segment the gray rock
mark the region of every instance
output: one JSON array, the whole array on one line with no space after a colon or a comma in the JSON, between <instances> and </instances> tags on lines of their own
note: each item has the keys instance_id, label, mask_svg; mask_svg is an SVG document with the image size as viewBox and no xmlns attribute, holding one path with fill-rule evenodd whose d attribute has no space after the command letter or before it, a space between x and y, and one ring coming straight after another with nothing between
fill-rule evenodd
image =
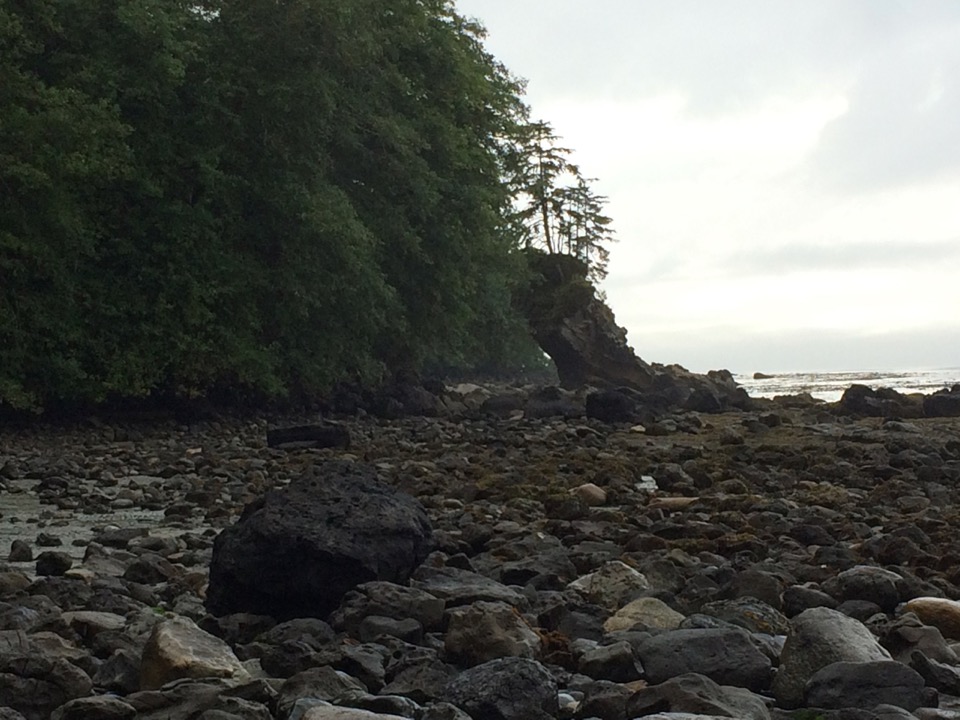
<instances>
[{"instance_id":1,"label":"gray rock","mask_svg":"<svg viewBox=\"0 0 960 720\"><path fill-rule=\"evenodd\" d=\"M361 642L370 642L375 640L379 637L385 635L397 638L416 645L423 640L423 625L413 618L397 619L375 615L371 615L364 618L358 627L357 634Z\"/></svg>"},{"instance_id":2,"label":"gray rock","mask_svg":"<svg viewBox=\"0 0 960 720\"><path fill-rule=\"evenodd\" d=\"M410 698L418 703L423 704L433 701L442 696L454 673L453 668L438 660L434 659L409 664L397 671L387 685L382 688L381 692Z\"/></svg>"},{"instance_id":3,"label":"gray rock","mask_svg":"<svg viewBox=\"0 0 960 720\"><path fill-rule=\"evenodd\" d=\"M929 658L921 652L914 651L911 657L910 667L920 674L927 686L954 696L960 696L960 669Z\"/></svg>"},{"instance_id":4,"label":"gray rock","mask_svg":"<svg viewBox=\"0 0 960 720\"><path fill-rule=\"evenodd\" d=\"M478 601L503 602L516 607L524 607L527 601L523 595L515 590L477 573L452 567L433 568L423 565L415 572L411 581L412 587L426 592L445 601L447 607L469 604Z\"/></svg>"},{"instance_id":5,"label":"gray rock","mask_svg":"<svg viewBox=\"0 0 960 720\"><path fill-rule=\"evenodd\" d=\"M237 685L248 680L249 674L228 645L218 638L202 630L193 622L185 618L177 617L157 623L148 640L141 659L140 676L140 687L146 690L158 688L175 679L212 677L230 679Z\"/></svg>"},{"instance_id":6,"label":"gray rock","mask_svg":"<svg viewBox=\"0 0 960 720\"><path fill-rule=\"evenodd\" d=\"M119 698L108 696L80 698L68 702L56 709L50 716L50 720L132 720L136 715L136 709Z\"/></svg>"},{"instance_id":7,"label":"gray rock","mask_svg":"<svg viewBox=\"0 0 960 720\"><path fill-rule=\"evenodd\" d=\"M719 685L701 674L683 674L659 684L639 690L626 703L627 719L649 715L655 712L684 713L732 718L739 720L770 720L770 714L762 698L743 688Z\"/></svg>"},{"instance_id":8,"label":"gray rock","mask_svg":"<svg viewBox=\"0 0 960 720\"><path fill-rule=\"evenodd\" d=\"M423 710L418 720L471 720L470 716L464 711L449 703L443 702L438 702L431 705Z\"/></svg>"},{"instance_id":9,"label":"gray rock","mask_svg":"<svg viewBox=\"0 0 960 720\"><path fill-rule=\"evenodd\" d=\"M72 567L73 561L68 553L61 551L44 551L37 556L35 570L37 575L52 576L62 576Z\"/></svg>"},{"instance_id":10,"label":"gray rock","mask_svg":"<svg viewBox=\"0 0 960 720\"><path fill-rule=\"evenodd\" d=\"M281 718L289 716L297 702L304 699L332 702L349 693L366 692L366 688L357 680L344 673L327 666L322 666L303 671L287 679L280 688L277 700L278 713Z\"/></svg>"},{"instance_id":11,"label":"gray rock","mask_svg":"<svg viewBox=\"0 0 960 720\"><path fill-rule=\"evenodd\" d=\"M5 652L0 655L0 700L7 706L19 712L28 720L47 720L53 710L70 700L88 695L93 687L88 675L69 661L61 657L51 658L36 654L30 649L29 654L21 655Z\"/></svg>"},{"instance_id":12,"label":"gray rock","mask_svg":"<svg viewBox=\"0 0 960 720\"><path fill-rule=\"evenodd\" d=\"M305 712L302 716L302 720L408 720L402 716L376 713L361 709L321 704L318 704Z\"/></svg>"},{"instance_id":13,"label":"gray rock","mask_svg":"<svg viewBox=\"0 0 960 720\"><path fill-rule=\"evenodd\" d=\"M629 682L640 679L643 674L643 667L635 657L632 647L629 642L621 641L610 644L598 646L583 653L578 660L578 672L598 680L607 680L615 682Z\"/></svg>"},{"instance_id":14,"label":"gray rock","mask_svg":"<svg viewBox=\"0 0 960 720\"><path fill-rule=\"evenodd\" d=\"M11 543L8 559L11 562L29 562L33 560L33 552L29 543L21 539L14 539Z\"/></svg>"},{"instance_id":15,"label":"gray rock","mask_svg":"<svg viewBox=\"0 0 960 720\"><path fill-rule=\"evenodd\" d=\"M895 573L876 566L859 565L842 572L823 584L823 590L841 601L860 600L876 603L884 612L892 612L901 600L898 585L903 579Z\"/></svg>"},{"instance_id":16,"label":"gray rock","mask_svg":"<svg viewBox=\"0 0 960 720\"><path fill-rule=\"evenodd\" d=\"M440 630L445 604L444 600L424 590L383 581L375 581L359 585L345 595L338 609L331 614L330 621L334 628L345 631L356 637L363 619L369 616L378 616L401 620L415 620L428 630Z\"/></svg>"},{"instance_id":17,"label":"gray rock","mask_svg":"<svg viewBox=\"0 0 960 720\"><path fill-rule=\"evenodd\" d=\"M150 690L133 693L124 699L137 710L136 720L191 720L203 718L207 720L273 720L270 711L263 703L235 696L231 693L244 691L243 687L235 688L228 685L225 681L212 679L202 680L187 679L171 683L159 690Z\"/></svg>"},{"instance_id":18,"label":"gray rock","mask_svg":"<svg viewBox=\"0 0 960 720\"><path fill-rule=\"evenodd\" d=\"M508 657L538 658L540 653L541 639L514 609L508 604L479 601L466 607L449 610L449 622L444 641L444 648L448 659L456 664L468 666L478 665L497 658Z\"/></svg>"},{"instance_id":19,"label":"gray rock","mask_svg":"<svg viewBox=\"0 0 960 720\"><path fill-rule=\"evenodd\" d=\"M836 662L822 668L812 675L806 684L804 692L804 704L809 707L836 709L850 707L870 709L879 704L891 704L911 711L919 707L930 704L931 696L924 692L924 679L919 673L903 664L889 660L870 662Z\"/></svg>"},{"instance_id":20,"label":"gray rock","mask_svg":"<svg viewBox=\"0 0 960 720\"><path fill-rule=\"evenodd\" d=\"M803 703L805 684L820 669L835 662L871 662L891 659L889 654L863 624L837 611L826 608L811 608L792 619L792 629L786 640L780 659L780 667L773 684L772 689L779 705L788 708L798 707Z\"/></svg>"},{"instance_id":21,"label":"gray rock","mask_svg":"<svg viewBox=\"0 0 960 720\"><path fill-rule=\"evenodd\" d=\"M548 670L537 661L520 658L504 658L491 661L467 670L453 678L445 690L442 699L464 710L475 720L544 720L556 716L559 710L556 681Z\"/></svg>"},{"instance_id":22,"label":"gray rock","mask_svg":"<svg viewBox=\"0 0 960 720\"><path fill-rule=\"evenodd\" d=\"M770 605L753 597L744 596L729 600L723 600L705 604L701 607L701 612L721 619L755 633L774 634L786 634L789 630L789 622L786 616Z\"/></svg>"},{"instance_id":23,"label":"gray rock","mask_svg":"<svg viewBox=\"0 0 960 720\"><path fill-rule=\"evenodd\" d=\"M284 619L299 617L324 617L338 606L346 593L360 584L376 580L403 583L429 553L432 531L426 514L420 503L406 494L377 481L374 467L346 462L328 462L309 471L281 491L272 491L246 507L239 521L219 534L214 545L206 607L214 614L247 611Z\"/></svg>"},{"instance_id":24,"label":"gray rock","mask_svg":"<svg viewBox=\"0 0 960 720\"><path fill-rule=\"evenodd\" d=\"M637 651L648 681L655 684L686 673L701 674L719 683L761 691L769 687L772 673L771 659L758 649L757 645L746 631L739 628L705 628L701 629L680 629L666 632L650 637L639 644Z\"/></svg>"},{"instance_id":25,"label":"gray rock","mask_svg":"<svg viewBox=\"0 0 960 720\"><path fill-rule=\"evenodd\" d=\"M606 563L596 571L583 576L570 583L567 588L580 594L587 600L611 611L615 611L637 597L638 594L650 588L650 584L643 574L620 561L611 561Z\"/></svg>"}]
</instances>

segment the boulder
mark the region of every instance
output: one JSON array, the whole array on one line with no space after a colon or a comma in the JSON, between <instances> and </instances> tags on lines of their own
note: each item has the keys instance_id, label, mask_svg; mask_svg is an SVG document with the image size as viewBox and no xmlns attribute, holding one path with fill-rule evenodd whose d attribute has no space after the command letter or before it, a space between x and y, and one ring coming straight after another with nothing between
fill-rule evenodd
<instances>
[{"instance_id":1,"label":"boulder","mask_svg":"<svg viewBox=\"0 0 960 720\"><path fill-rule=\"evenodd\" d=\"M610 423L617 422L634 422L637 418L637 400L632 393L626 390L613 389L592 392L587 395L585 401L585 413L587 417Z\"/></svg>"},{"instance_id":2,"label":"boulder","mask_svg":"<svg viewBox=\"0 0 960 720\"><path fill-rule=\"evenodd\" d=\"M680 675L691 673L705 676L718 683L761 691L769 687L772 674L772 664L770 658L761 651L748 632L739 628L720 628L680 629L663 632L641 641L637 647L637 654L645 670L646 679L652 683L660 683Z\"/></svg>"},{"instance_id":3,"label":"boulder","mask_svg":"<svg viewBox=\"0 0 960 720\"><path fill-rule=\"evenodd\" d=\"M823 591L842 601L859 600L874 603L885 612L892 612L900 601L899 585L903 580L898 574L880 567L859 565L842 572L822 585Z\"/></svg>"},{"instance_id":4,"label":"boulder","mask_svg":"<svg viewBox=\"0 0 960 720\"><path fill-rule=\"evenodd\" d=\"M556 681L550 672L537 661L523 658L505 658L490 661L467 670L452 679L444 692L443 699L467 712L474 720L545 720L556 717L559 711Z\"/></svg>"},{"instance_id":5,"label":"boulder","mask_svg":"<svg viewBox=\"0 0 960 720\"><path fill-rule=\"evenodd\" d=\"M444 642L444 647L448 661L467 666L474 666L497 658L512 657L537 658L540 653L541 639L511 606L504 603L478 601L468 606L449 611L449 622Z\"/></svg>"},{"instance_id":6,"label":"boulder","mask_svg":"<svg viewBox=\"0 0 960 720\"><path fill-rule=\"evenodd\" d=\"M935 695L924 691L925 682L921 675L906 665L891 660L868 662L836 662L823 667L811 676L804 688L804 704L808 707L835 709L852 707L868 710L879 704L890 704L912 711L935 700Z\"/></svg>"},{"instance_id":7,"label":"boulder","mask_svg":"<svg viewBox=\"0 0 960 720\"><path fill-rule=\"evenodd\" d=\"M945 638L960 640L960 601L934 597L918 597L910 600L902 606L902 611L913 613L925 624L937 628Z\"/></svg>"},{"instance_id":8,"label":"boulder","mask_svg":"<svg viewBox=\"0 0 960 720\"><path fill-rule=\"evenodd\" d=\"M620 561L611 561L606 563L596 571L583 576L570 583L567 588L580 594L587 600L610 610L616 610L634 598L641 592L649 589L650 585L645 576L641 573Z\"/></svg>"},{"instance_id":9,"label":"boulder","mask_svg":"<svg viewBox=\"0 0 960 720\"><path fill-rule=\"evenodd\" d=\"M338 460L313 468L282 490L272 491L247 506L237 523L221 532L214 544L206 606L215 615L242 612L260 613L281 620L297 617L324 617L338 606L346 593L362 583L379 580L403 584L430 551L432 530L424 508L414 498L378 481L374 467Z\"/></svg>"},{"instance_id":10,"label":"boulder","mask_svg":"<svg viewBox=\"0 0 960 720\"><path fill-rule=\"evenodd\" d=\"M630 602L621 608L603 623L604 630L609 633L629 629L638 624L645 627L671 630L677 628L684 619L684 615L674 610L661 600L653 597L644 597Z\"/></svg>"},{"instance_id":11,"label":"boulder","mask_svg":"<svg viewBox=\"0 0 960 720\"><path fill-rule=\"evenodd\" d=\"M960 385L956 385L949 390L943 390L925 397L922 402L923 414L928 417L960 417Z\"/></svg>"},{"instance_id":12,"label":"boulder","mask_svg":"<svg viewBox=\"0 0 960 720\"><path fill-rule=\"evenodd\" d=\"M633 718L651 715L656 712L667 713L672 717L674 713L688 713L693 715L726 717L741 720L770 720L770 714L763 699L748 690L738 687L723 686L702 675L690 673L681 675L638 691L627 700L627 718Z\"/></svg>"},{"instance_id":13,"label":"boulder","mask_svg":"<svg viewBox=\"0 0 960 720\"><path fill-rule=\"evenodd\" d=\"M98 696L74 699L57 708L50 716L50 720L133 720L137 714L135 708L119 698L108 696Z\"/></svg>"},{"instance_id":14,"label":"boulder","mask_svg":"<svg viewBox=\"0 0 960 720\"><path fill-rule=\"evenodd\" d=\"M891 660L890 656L863 624L835 610L823 607L816 607L804 611L791 620L792 627L780 657L780 666L772 687L774 695L781 706L788 708L799 707L804 701L804 689L807 682L818 670L835 662L866 662Z\"/></svg>"},{"instance_id":15,"label":"boulder","mask_svg":"<svg viewBox=\"0 0 960 720\"><path fill-rule=\"evenodd\" d=\"M140 672L140 685L143 690L156 689L173 680L184 678L225 678L238 684L249 679L249 674L228 645L220 639L202 630L190 620L182 617L175 617L161 622L155 625L142 654Z\"/></svg>"}]
</instances>

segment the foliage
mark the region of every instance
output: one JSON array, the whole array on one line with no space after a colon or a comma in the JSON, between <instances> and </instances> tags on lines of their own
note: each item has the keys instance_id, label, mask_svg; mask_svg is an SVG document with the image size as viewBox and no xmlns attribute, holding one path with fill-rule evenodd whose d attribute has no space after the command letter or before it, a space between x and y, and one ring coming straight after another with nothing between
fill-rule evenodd
<instances>
[{"instance_id":1,"label":"foliage","mask_svg":"<svg viewBox=\"0 0 960 720\"><path fill-rule=\"evenodd\" d=\"M400 368L535 366L543 361L512 301L530 273L518 248L531 240L516 203L518 196L541 197L558 247L603 267L607 223L586 182L531 185L529 138L537 134L546 153L549 127L529 124L520 83L484 49L482 27L457 15L450 0L244 0L0 0L0 408L38 409L60 403L96 403L116 397L310 397L341 379L375 380Z\"/></svg>"},{"instance_id":2,"label":"foliage","mask_svg":"<svg viewBox=\"0 0 960 720\"><path fill-rule=\"evenodd\" d=\"M606 276L609 253L605 245L615 240L609 217L603 213L606 198L595 193L589 185L595 180L584 178L579 169L570 159L571 150L559 145L559 139L547 122L519 122L507 138L504 171L516 204L511 218L525 248L539 248L550 254L566 254L582 260L589 266L588 278L597 282Z\"/></svg>"}]
</instances>

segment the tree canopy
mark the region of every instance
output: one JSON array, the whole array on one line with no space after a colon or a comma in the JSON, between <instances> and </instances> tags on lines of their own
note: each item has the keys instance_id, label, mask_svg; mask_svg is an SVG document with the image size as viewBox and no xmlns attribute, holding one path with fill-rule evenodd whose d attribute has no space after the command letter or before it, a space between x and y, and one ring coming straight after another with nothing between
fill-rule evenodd
<instances>
[{"instance_id":1,"label":"tree canopy","mask_svg":"<svg viewBox=\"0 0 960 720\"><path fill-rule=\"evenodd\" d=\"M372 381L396 369L533 362L538 355L510 299L528 271L518 248L531 243L521 196L533 197L550 215L548 246L602 262L608 222L586 180L563 188L531 184L532 152L545 147L519 141L537 132L522 101L522 85L483 48L483 27L459 15L450 0L66 0L0 0L0 406L31 410L57 403L94 403L120 397L209 395L271 397L310 396L345 378Z\"/></svg>"}]
</instances>

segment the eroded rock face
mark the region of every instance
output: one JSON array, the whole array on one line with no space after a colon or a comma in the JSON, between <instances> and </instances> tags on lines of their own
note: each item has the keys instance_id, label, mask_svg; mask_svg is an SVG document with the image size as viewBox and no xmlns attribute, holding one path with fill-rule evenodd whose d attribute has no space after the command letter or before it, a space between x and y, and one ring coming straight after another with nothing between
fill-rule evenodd
<instances>
[{"instance_id":1,"label":"eroded rock face","mask_svg":"<svg viewBox=\"0 0 960 720\"><path fill-rule=\"evenodd\" d=\"M692 373L677 365L666 366L648 363L640 358L627 343L626 330L617 325L614 314L586 279L587 268L580 260L564 255L530 254L531 268L537 277L523 301L533 336L542 349L553 359L562 386L568 388L591 386L603 388L628 388L642 393L641 403L662 407L680 407L701 412L719 412L732 407L746 407L750 402L746 393L736 385L730 373L723 371L702 375ZM608 398L594 403L596 416L627 421L636 415L629 406L629 397L617 397L614 403Z\"/></svg>"},{"instance_id":2,"label":"eroded rock face","mask_svg":"<svg viewBox=\"0 0 960 720\"><path fill-rule=\"evenodd\" d=\"M403 583L429 552L432 533L430 522L421 504L410 496L378 481L373 467L347 462L330 462L310 470L284 490L272 491L246 507L238 522L221 533L214 544L206 606L215 615L239 612L265 614L280 620L298 617L325 617L338 606L346 593L360 584L376 580Z\"/></svg>"}]
</instances>

